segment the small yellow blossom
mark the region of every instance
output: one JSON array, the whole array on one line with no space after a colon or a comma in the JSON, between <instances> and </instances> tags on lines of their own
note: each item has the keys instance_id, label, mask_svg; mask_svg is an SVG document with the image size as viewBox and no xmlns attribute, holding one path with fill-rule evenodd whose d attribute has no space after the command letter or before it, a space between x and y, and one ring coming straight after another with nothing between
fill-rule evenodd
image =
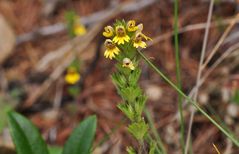
<instances>
[{"instance_id":1,"label":"small yellow blossom","mask_svg":"<svg viewBox=\"0 0 239 154\"><path fill-rule=\"evenodd\" d=\"M103 36L107 37L108 38L112 37L114 33L113 27L109 26L107 26L103 29L106 31L103 32Z\"/></svg>"},{"instance_id":2,"label":"small yellow blossom","mask_svg":"<svg viewBox=\"0 0 239 154\"><path fill-rule=\"evenodd\" d=\"M74 33L76 36L80 36L85 34L86 33L86 29L85 26L79 23L78 23L74 25Z\"/></svg>"},{"instance_id":3,"label":"small yellow blossom","mask_svg":"<svg viewBox=\"0 0 239 154\"><path fill-rule=\"evenodd\" d=\"M151 38L147 36L142 33L143 29L143 24L139 24L138 26L137 24L138 30L136 31L136 35L137 33L141 33L142 37L146 40L153 40Z\"/></svg>"},{"instance_id":4,"label":"small yellow blossom","mask_svg":"<svg viewBox=\"0 0 239 154\"><path fill-rule=\"evenodd\" d=\"M124 58L123 61L123 65L121 66L126 67L132 70L135 70L135 66L134 66L132 61L128 58Z\"/></svg>"},{"instance_id":5,"label":"small yellow blossom","mask_svg":"<svg viewBox=\"0 0 239 154\"><path fill-rule=\"evenodd\" d=\"M74 22L73 27L73 31L76 36L81 36L85 34L86 34L86 30L85 26L81 23L80 18L80 17L76 15L74 18L73 24Z\"/></svg>"},{"instance_id":6,"label":"small yellow blossom","mask_svg":"<svg viewBox=\"0 0 239 154\"><path fill-rule=\"evenodd\" d=\"M147 45L146 44L144 41L142 41L143 38L142 33L137 33L133 41L133 46L136 48L140 48L138 47L145 48L146 48Z\"/></svg>"},{"instance_id":7,"label":"small yellow blossom","mask_svg":"<svg viewBox=\"0 0 239 154\"><path fill-rule=\"evenodd\" d=\"M113 42L119 44L117 45L124 44L125 40L127 42L129 42L130 38L126 33L124 26L116 26L116 35L113 39Z\"/></svg>"},{"instance_id":8,"label":"small yellow blossom","mask_svg":"<svg viewBox=\"0 0 239 154\"><path fill-rule=\"evenodd\" d=\"M118 48L112 41L113 40L107 39L106 39L105 43L104 43L106 48L106 52L105 50L104 55L105 57L110 59L115 58L115 56L119 54L120 50Z\"/></svg>"},{"instance_id":9,"label":"small yellow blossom","mask_svg":"<svg viewBox=\"0 0 239 154\"><path fill-rule=\"evenodd\" d=\"M136 22L133 20L131 20L127 22L127 29L129 32L133 32L137 30L138 30L138 26L134 26L136 25Z\"/></svg>"},{"instance_id":10,"label":"small yellow blossom","mask_svg":"<svg viewBox=\"0 0 239 154\"><path fill-rule=\"evenodd\" d=\"M147 41L148 40L152 40L152 39L146 36L142 33L141 32L137 32L134 39L133 40L133 46L136 48L140 48L138 47L145 48L146 48L147 44L143 41L143 39Z\"/></svg>"},{"instance_id":11,"label":"small yellow blossom","mask_svg":"<svg viewBox=\"0 0 239 154\"><path fill-rule=\"evenodd\" d=\"M77 83L80 79L80 75L77 71L76 68L72 67L69 67L67 70L67 74L65 76L65 80L68 84L72 84L72 85Z\"/></svg>"}]
</instances>

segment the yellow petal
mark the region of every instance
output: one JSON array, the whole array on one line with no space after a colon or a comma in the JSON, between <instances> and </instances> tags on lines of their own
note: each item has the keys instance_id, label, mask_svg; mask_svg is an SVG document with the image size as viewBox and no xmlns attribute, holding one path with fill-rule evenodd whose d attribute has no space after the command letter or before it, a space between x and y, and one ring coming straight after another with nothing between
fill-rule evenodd
<instances>
[{"instance_id":1,"label":"yellow petal","mask_svg":"<svg viewBox=\"0 0 239 154\"><path fill-rule=\"evenodd\" d=\"M141 47L142 48L146 48L147 44L143 41L138 41L140 42L134 42L133 46L136 48Z\"/></svg>"},{"instance_id":2,"label":"yellow petal","mask_svg":"<svg viewBox=\"0 0 239 154\"><path fill-rule=\"evenodd\" d=\"M113 28L111 26L107 26L103 29L106 31L103 32L103 36L107 37L108 38L113 36L114 32L113 33Z\"/></svg>"},{"instance_id":3,"label":"yellow petal","mask_svg":"<svg viewBox=\"0 0 239 154\"><path fill-rule=\"evenodd\" d=\"M66 73L65 80L68 84L73 84L77 83L80 79L80 75L77 73L68 73L67 75Z\"/></svg>"},{"instance_id":4,"label":"yellow petal","mask_svg":"<svg viewBox=\"0 0 239 154\"><path fill-rule=\"evenodd\" d=\"M74 33L76 36L80 36L85 34L86 32L86 28L82 25L76 25L74 28Z\"/></svg>"}]
</instances>

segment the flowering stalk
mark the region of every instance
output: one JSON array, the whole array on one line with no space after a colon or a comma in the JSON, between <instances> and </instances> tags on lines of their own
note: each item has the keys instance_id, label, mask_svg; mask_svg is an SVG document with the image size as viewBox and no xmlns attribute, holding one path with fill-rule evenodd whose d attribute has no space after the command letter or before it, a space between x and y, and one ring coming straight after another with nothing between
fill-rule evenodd
<instances>
[{"instance_id":1,"label":"flowering stalk","mask_svg":"<svg viewBox=\"0 0 239 154\"><path fill-rule=\"evenodd\" d=\"M117 20L113 26L106 26L104 29L103 35L107 38L104 44L106 49L104 53L105 57L111 60L116 60L116 72L112 74L112 80L116 87L119 95L122 97L123 101L116 106L125 114L125 115L130 121L128 128L129 133L138 141L140 145L137 153L142 153L144 148L144 138L148 132L149 126L145 121L142 115L145 105L147 98L140 87L138 83L141 73L141 69L139 66L140 57L136 49L142 48L146 48L147 44L144 42L151 39L142 33L143 27L142 23L136 26L135 20L131 20L126 23L123 19L122 21ZM126 151L130 154L136 153L132 147L128 147ZM152 153L153 149L150 149Z\"/></svg>"},{"instance_id":2,"label":"flowering stalk","mask_svg":"<svg viewBox=\"0 0 239 154\"><path fill-rule=\"evenodd\" d=\"M80 88L78 84L81 78L80 71L80 59L78 58L76 50L73 50L74 58L74 59L68 67L64 78L66 83L67 83L67 90L70 95L74 97L75 97L79 94L80 90ZM80 17L73 11L67 11L65 15L67 25L68 34L72 40L73 39L76 37L85 35L87 31L86 30L85 26L80 22Z\"/></svg>"}]
</instances>

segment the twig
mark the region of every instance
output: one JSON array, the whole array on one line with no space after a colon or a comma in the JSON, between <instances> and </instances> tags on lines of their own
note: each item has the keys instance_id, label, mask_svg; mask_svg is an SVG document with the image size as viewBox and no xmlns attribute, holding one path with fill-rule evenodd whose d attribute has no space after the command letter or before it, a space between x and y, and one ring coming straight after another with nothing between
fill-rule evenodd
<instances>
[{"instance_id":1,"label":"twig","mask_svg":"<svg viewBox=\"0 0 239 154\"><path fill-rule=\"evenodd\" d=\"M203 43L200 59L199 67L197 75L196 85L194 97L194 101L197 101L197 99L199 88L199 82L201 77L202 71L203 70L202 65L204 60L208 38L210 26L212 15L213 10L214 0L211 0L210 2L208 15L206 28L205 29L205 33ZM195 113L196 110L194 108L191 112L189 124L188 129L186 144L185 149L185 154L189 153L188 152L189 144L191 136L191 131L193 123L193 121Z\"/></svg>"},{"instance_id":2,"label":"twig","mask_svg":"<svg viewBox=\"0 0 239 154\"><path fill-rule=\"evenodd\" d=\"M206 23L199 23L195 24L189 25L181 28L180 27L178 33L183 33L196 30L205 29L207 25ZM148 46L151 46L164 40L169 38L173 36L173 31L169 31L171 32L168 32L164 34L158 36L154 38L153 37L153 41L148 42ZM223 20L220 24L222 25L226 25L230 24L234 19L235 21L235 17L233 18ZM210 27L217 27L218 25L219 24L215 21L210 24ZM236 23L239 23L239 20L237 19L236 18Z\"/></svg>"},{"instance_id":3,"label":"twig","mask_svg":"<svg viewBox=\"0 0 239 154\"><path fill-rule=\"evenodd\" d=\"M220 46L221 46L223 42L226 38L236 23L236 22L239 18L239 12L234 19L234 20L231 21L231 22L221 37L213 49L210 53L206 60L205 61L202 66L202 69L204 69L215 54L218 50Z\"/></svg>"}]
</instances>

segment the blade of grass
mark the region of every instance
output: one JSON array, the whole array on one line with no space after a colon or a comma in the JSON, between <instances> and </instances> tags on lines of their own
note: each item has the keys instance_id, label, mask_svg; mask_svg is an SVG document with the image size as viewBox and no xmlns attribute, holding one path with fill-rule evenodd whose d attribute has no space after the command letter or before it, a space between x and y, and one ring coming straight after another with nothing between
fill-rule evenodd
<instances>
[{"instance_id":1,"label":"blade of grass","mask_svg":"<svg viewBox=\"0 0 239 154\"><path fill-rule=\"evenodd\" d=\"M154 125L154 122L152 117L150 113L147 108L144 110L147 120L148 118L149 125L155 138L156 138L157 143L160 148L162 152L162 154L166 154L166 150L165 149L162 141Z\"/></svg>"},{"instance_id":2,"label":"blade of grass","mask_svg":"<svg viewBox=\"0 0 239 154\"><path fill-rule=\"evenodd\" d=\"M209 104L208 104L206 108L211 114L215 116L215 120L227 131L231 134L233 134L235 137L235 134L231 131L230 130L226 124L225 124L221 118L220 119L219 113L216 112L213 107Z\"/></svg>"},{"instance_id":3,"label":"blade of grass","mask_svg":"<svg viewBox=\"0 0 239 154\"><path fill-rule=\"evenodd\" d=\"M148 143L150 143L155 140L153 138L150 134L147 134L146 139ZM158 145L156 145L156 149L154 150L156 150L156 154L165 154L163 153L162 152L159 148Z\"/></svg>"},{"instance_id":4,"label":"blade of grass","mask_svg":"<svg viewBox=\"0 0 239 154\"><path fill-rule=\"evenodd\" d=\"M238 147L239 147L239 140L233 136L233 135L228 132L222 127L213 119L199 106L197 102L193 100L184 93L165 75L152 63L151 62L142 52L138 50L138 52L141 56L155 72L159 75L171 86L183 97L189 102L200 112L210 121L224 134Z\"/></svg>"},{"instance_id":5,"label":"blade of grass","mask_svg":"<svg viewBox=\"0 0 239 154\"><path fill-rule=\"evenodd\" d=\"M180 62L179 48L178 31L178 0L174 0L174 40L175 52L176 70L177 86L181 91L182 87L181 79ZM183 154L185 150L184 135L185 131L184 126L183 107L182 102L183 102L183 98L182 97L178 92L178 108L180 115L180 139L182 151Z\"/></svg>"}]
</instances>

